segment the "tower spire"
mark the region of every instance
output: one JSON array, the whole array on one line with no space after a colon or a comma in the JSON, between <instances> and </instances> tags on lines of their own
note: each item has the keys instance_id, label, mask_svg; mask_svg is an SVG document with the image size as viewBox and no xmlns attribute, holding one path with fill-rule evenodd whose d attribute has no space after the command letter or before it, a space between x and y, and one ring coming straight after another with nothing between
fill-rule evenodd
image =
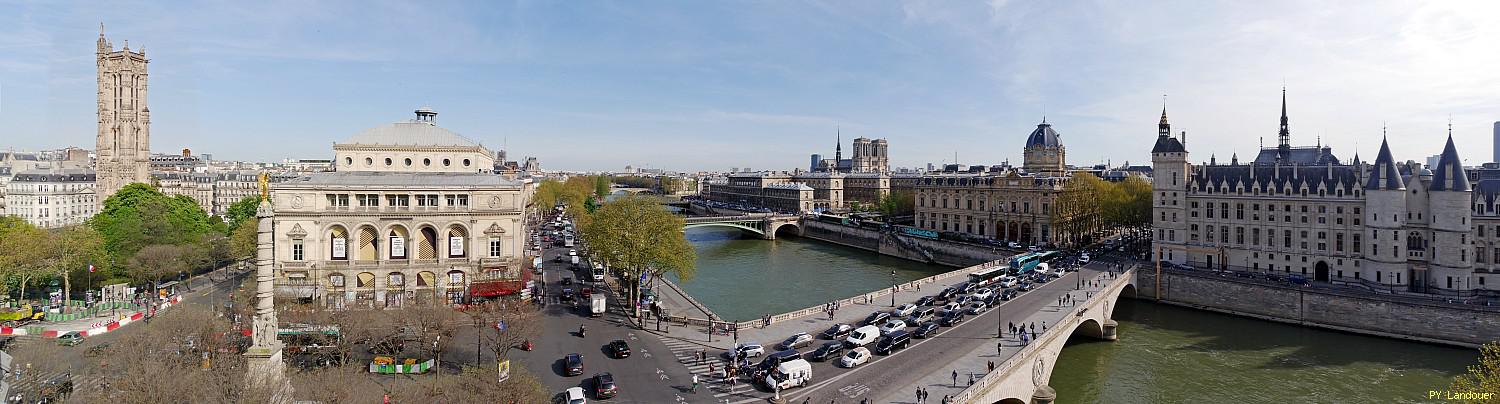
<instances>
[{"instance_id":1,"label":"tower spire","mask_svg":"<svg viewBox=\"0 0 1500 404\"><path fill-rule=\"evenodd\" d=\"M1286 89L1284 86L1283 89L1280 122L1280 129L1278 135L1278 148L1289 148L1289 129L1286 102Z\"/></svg>"},{"instance_id":2,"label":"tower spire","mask_svg":"<svg viewBox=\"0 0 1500 404\"><path fill-rule=\"evenodd\" d=\"M1170 126L1168 122L1168 118L1166 108L1166 96L1164 93L1163 98L1163 107L1162 112L1159 123L1159 137L1166 137L1170 136Z\"/></svg>"}]
</instances>

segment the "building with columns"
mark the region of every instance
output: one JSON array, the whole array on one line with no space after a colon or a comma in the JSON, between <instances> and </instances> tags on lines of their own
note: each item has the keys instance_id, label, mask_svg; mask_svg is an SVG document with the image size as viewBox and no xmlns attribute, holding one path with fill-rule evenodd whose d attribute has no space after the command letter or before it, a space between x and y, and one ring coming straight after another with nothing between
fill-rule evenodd
<instances>
[{"instance_id":1,"label":"building with columns","mask_svg":"<svg viewBox=\"0 0 1500 404\"><path fill-rule=\"evenodd\" d=\"M494 154L479 143L436 125L436 112L425 107L416 111L416 119L378 126L334 145L336 171L309 174L272 185L271 200L274 216L277 293L284 296L321 301L331 307L379 308L432 303L455 304L483 297L520 292L530 275L524 269L524 212L533 188L530 180L492 173Z\"/></svg>"},{"instance_id":2,"label":"building with columns","mask_svg":"<svg viewBox=\"0 0 1500 404\"><path fill-rule=\"evenodd\" d=\"M148 78L147 69L148 60L143 47L137 51L131 51L127 40L122 49L116 50L105 36L102 23L96 46L97 82L97 109L98 127L96 142L97 201L101 204L110 196L129 183L150 183L150 113L147 103Z\"/></svg>"},{"instance_id":3,"label":"building with columns","mask_svg":"<svg viewBox=\"0 0 1500 404\"><path fill-rule=\"evenodd\" d=\"M1284 91L1277 146L1262 148L1254 160L1243 163L1234 155L1226 165L1211 157L1207 164L1192 164L1182 138L1172 136L1165 108L1160 119L1158 136L1153 148L1153 219L1155 250L1160 260L1200 268L1229 269L1302 276L1309 280L1363 286L1387 291L1450 294L1495 290L1500 261L1500 217L1493 211L1500 194L1500 180L1482 180L1473 185L1450 135L1435 167L1428 169L1416 163L1396 161L1383 138L1375 163L1367 165L1356 156L1350 163L1342 162L1327 145L1292 147Z\"/></svg>"}]
</instances>

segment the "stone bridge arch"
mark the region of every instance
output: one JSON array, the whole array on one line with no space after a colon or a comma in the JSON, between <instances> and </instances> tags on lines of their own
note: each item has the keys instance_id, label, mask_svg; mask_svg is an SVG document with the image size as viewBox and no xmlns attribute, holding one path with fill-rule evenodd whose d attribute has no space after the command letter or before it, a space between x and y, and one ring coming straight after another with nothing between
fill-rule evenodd
<instances>
[{"instance_id":1,"label":"stone bridge arch","mask_svg":"<svg viewBox=\"0 0 1500 404\"><path fill-rule=\"evenodd\" d=\"M761 229L744 225L744 224L736 222L707 222L705 223L689 223L684 226L684 230L688 229L709 227L732 228L759 235L763 238L767 236L767 232Z\"/></svg>"}]
</instances>

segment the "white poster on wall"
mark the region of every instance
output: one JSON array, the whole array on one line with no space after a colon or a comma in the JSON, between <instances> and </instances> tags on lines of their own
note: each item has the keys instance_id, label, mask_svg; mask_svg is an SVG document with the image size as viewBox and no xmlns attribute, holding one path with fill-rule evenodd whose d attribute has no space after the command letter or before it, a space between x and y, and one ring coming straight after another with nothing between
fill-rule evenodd
<instances>
[{"instance_id":1,"label":"white poster on wall","mask_svg":"<svg viewBox=\"0 0 1500 404\"><path fill-rule=\"evenodd\" d=\"M450 256L463 256L465 248L465 242L463 237L450 237Z\"/></svg>"},{"instance_id":2,"label":"white poster on wall","mask_svg":"<svg viewBox=\"0 0 1500 404\"><path fill-rule=\"evenodd\" d=\"M346 259L346 238L333 238L332 241L332 258L337 259Z\"/></svg>"},{"instance_id":3,"label":"white poster on wall","mask_svg":"<svg viewBox=\"0 0 1500 404\"><path fill-rule=\"evenodd\" d=\"M390 239L391 257L404 258L406 255L406 251L403 237L397 236L391 236Z\"/></svg>"}]
</instances>

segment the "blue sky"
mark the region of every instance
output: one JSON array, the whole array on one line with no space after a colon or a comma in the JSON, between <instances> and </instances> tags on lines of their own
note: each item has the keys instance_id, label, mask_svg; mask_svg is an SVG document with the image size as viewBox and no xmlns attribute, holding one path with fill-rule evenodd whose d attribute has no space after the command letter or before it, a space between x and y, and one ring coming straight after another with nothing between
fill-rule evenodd
<instances>
[{"instance_id":1,"label":"blue sky","mask_svg":"<svg viewBox=\"0 0 1500 404\"><path fill-rule=\"evenodd\" d=\"M1492 122L1500 120L1500 6L1495 2L1281 2L757 1L359 2L269 1L56 3L0 0L0 148L24 150L92 145L95 131L93 47L101 20L115 45L145 46L151 63L152 148L160 153L187 148L223 159L272 160L331 156L331 144L375 125L409 118L413 109L427 103L440 112L439 124L498 149L506 141L512 156L538 156L551 169L617 170L626 165L680 170L805 167L808 153L832 154L835 130L852 137L889 138L894 166L958 161L968 164L1019 162L1024 138L1044 116L1061 133L1072 164L1146 162L1164 93L1175 130L1187 130L1194 160L1252 154L1260 137L1274 145L1282 83L1288 85L1293 144L1331 143L1342 157L1374 157L1385 121L1398 159L1417 159L1440 152L1450 114L1461 155L1474 165L1490 160Z\"/></svg>"}]
</instances>

